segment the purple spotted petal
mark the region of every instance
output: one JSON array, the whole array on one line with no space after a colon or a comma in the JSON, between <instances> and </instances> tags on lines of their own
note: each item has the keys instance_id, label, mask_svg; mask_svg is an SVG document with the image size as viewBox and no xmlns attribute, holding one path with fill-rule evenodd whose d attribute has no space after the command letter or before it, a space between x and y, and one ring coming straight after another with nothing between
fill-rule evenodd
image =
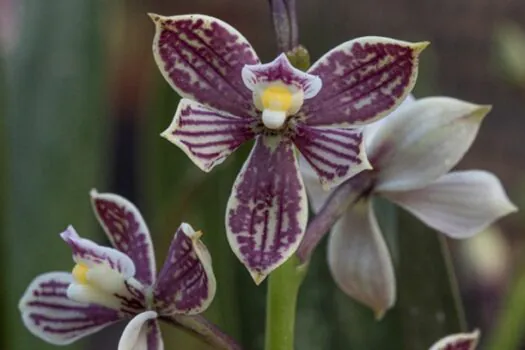
<instances>
[{"instance_id":1,"label":"purple spotted petal","mask_svg":"<svg viewBox=\"0 0 525 350\"><path fill-rule=\"evenodd\" d=\"M50 343L57 345L66 345L95 332L115 322L119 321L120 317L116 311L99 306L82 304L73 301L67 298L66 293L68 287L73 280L71 274L64 272L51 272L37 277L31 283L20 300L19 306L25 326L36 336Z\"/></svg>"},{"instance_id":2,"label":"purple spotted petal","mask_svg":"<svg viewBox=\"0 0 525 350\"><path fill-rule=\"evenodd\" d=\"M327 190L340 184L361 171L371 168L364 151L362 131L358 129L344 128L311 127L302 124L296 125L296 132L293 139L294 143L299 149L301 153L311 166L318 176L323 187Z\"/></svg>"},{"instance_id":3,"label":"purple spotted petal","mask_svg":"<svg viewBox=\"0 0 525 350\"><path fill-rule=\"evenodd\" d=\"M160 330L159 325L156 319L158 315L153 311L145 311L135 316L128 324L124 330L120 339L117 350L163 350L164 346Z\"/></svg>"},{"instance_id":4,"label":"purple spotted petal","mask_svg":"<svg viewBox=\"0 0 525 350\"><path fill-rule=\"evenodd\" d=\"M321 79L314 75L306 73L293 67L284 53L277 57L274 61L265 64L247 65L242 69L242 77L245 85L253 92L258 84L266 84L274 82L281 82L287 85L292 85L303 91L305 99L314 97L320 91L322 84Z\"/></svg>"},{"instance_id":5,"label":"purple spotted petal","mask_svg":"<svg viewBox=\"0 0 525 350\"><path fill-rule=\"evenodd\" d=\"M119 272L123 275L124 279L135 276L135 267L133 261L125 254L115 249L101 246L87 239L83 239L78 235L73 227L69 226L61 235L62 239L71 247L73 254L73 258L75 262L83 264L90 267L96 264L107 264L110 268Z\"/></svg>"},{"instance_id":6,"label":"purple spotted petal","mask_svg":"<svg viewBox=\"0 0 525 350\"><path fill-rule=\"evenodd\" d=\"M216 165L221 163L236 149L244 142L254 137L254 127L257 121L252 118L240 117L223 112L188 99L181 99L176 114L170 126L161 135L183 150L194 163L202 170L208 172Z\"/></svg>"},{"instance_id":7,"label":"purple spotted petal","mask_svg":"<svg viewBox=\"0 0 525 350\"><path fill-rule=\"evenodd\" d=\"M190 225L183 223L176 232L171 244L166 261L159 275L154 293L156 309L163 315L178 314L197 314L203 312L210 304L214 297L216 289L216 282L212 267L211 257L206 247L200 240L201 232L195 232Z\"/></svg>"},{"instance_id":8,"label":"purple spotted petal","mask_svg":"<svg viewBox=\"0 0 525 350\"><path fill-rule=\"evenodd\" d=\"M421 51L426 47L427 43L411 43L380 37L362 37L344 43L330 51L322 57L309 69L308 73L322 77L323 87L317 96L313 99L305 101L302 111L307 115L309 125L361 125L369 123L384 116L400 104L413 88L417 76L418 58Z\"/></svg>"},{"instance_id":9,"label":"purple spotted petal","mask_svg":"<svg viewBox=\"0 0 525 350\"><path fill-rule=\"evenodd\" d=\"M203 15L189 15L166 17L150 14L156 26L156 33L153 44L154 57L161 72L170 85L183 97L191 99L237 115L255 115L255 109L252 102L252 94L244 85L242 81L241 72L244 65L259 63L256 53L246 39L235 29L226 23L218 19Z\"/></svg>"},{"instance_id":10,"label":"purple spotted petal","mask_svg":"<svg viewBox=\"0 0 525 350\"><path fill-rule=\"evenodd\" d=\"M95 214L111 243L116 249L125 254L134 262L136 270L135 278L146 285L153 285L156 273L155 259L153 247L149 231L139 211L133 204L123 197L114 194L106 193L100 194L93 190L90 195Z\"/></svg>"},{"instance_id":11,"label":"purple spotted petal","mask_svg":"<svg viewBox=\"0 0 525 350\"><path fill-rule=\"evenodd\" d=\"M302 179L298 170L298 165L294 155L294 148L290 140L286 140L276 136L259 136L249 158L245 163L235 182L227 207L226 222L227 237L234 252L248 269L257 284L261 283L268 274L288 259L296 250L304 234L308 214L306 195Z\"/></svg>"},{"instance_id":12,"label":"purple spotted petal","mask_svg":"<svg viewBox=\"0 0 525 350\"><path fill-rule=\"evenodd\" d=\"M429 350L472 350L476 349L478 342L479 336L479 332L477 330L471 333L460 333L448 336L442 339L433 345Z\"/></svg>"}]
</instances>

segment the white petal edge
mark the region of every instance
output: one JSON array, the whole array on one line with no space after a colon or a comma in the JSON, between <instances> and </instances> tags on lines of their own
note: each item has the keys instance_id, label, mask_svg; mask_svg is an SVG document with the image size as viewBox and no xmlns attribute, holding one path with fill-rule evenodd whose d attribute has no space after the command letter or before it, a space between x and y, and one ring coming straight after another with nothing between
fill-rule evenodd
<instances>
[{"instance_id":1,"label":"white petal edge","mask_svg":"<svg viewBox=\"0 0 525 350\"><path fill-rule=\"evenodd\" d=\"M396 296L395 275L389 251L381 232L370 199L356 204L335 224L329 237L328 246L328 264L333 277L336 283L346 294L369 307L374 311L376 318L380 319L389 308L393 306Z\"/></svg>"},{"instance_id":2,"label":"white petal edge","mask_svg":"<svg viewBox=\"0 0 525 350\"><path fill-rule=\"evenodd\" d=\"M478 343L479 337L479 332L480 331L476 330L471 333L460 333L447 336L443 338L434 344L429 350L447 350L450 348L446 347L452 345L456 342L461 341L472 341L472 346L468 348L461 348L461 350L472 350L476 349ZM450 349L454 349L453 347Z\"/></svg>"},{"instance_id":3,"label":"white petal edge","mask_svg":"<svg viewBox=\"0 0 525 350\"><path fill-rule=\"evenodd\" d=\"M118 350L152 350L147 348L147 339L148 335L147 322L157 318L157 313L153 311L146 311L139 314L132 319L125 328L119 341L118 346Z\"/></svg>"},{"instance_id":4,"label":"white petal edge","mask_svg":"<svg viewBox=\"0 0 525 350\"><path fill-rule=\"evenodd\" d=\"M384 192L383 195L410 212L431 227L454 238L468 238L482 231L498 219L517 210L516 206L510 201L500 181L494 174L479 170L453 172L443 176L433 183L424 188L410 191L398 192Z\"/></svg>"}]
</instances>

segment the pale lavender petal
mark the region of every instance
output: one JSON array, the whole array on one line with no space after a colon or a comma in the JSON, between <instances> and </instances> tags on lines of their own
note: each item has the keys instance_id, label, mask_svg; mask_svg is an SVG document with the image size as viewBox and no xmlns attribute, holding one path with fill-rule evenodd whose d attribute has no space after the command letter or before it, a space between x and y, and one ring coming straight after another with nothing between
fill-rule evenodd
<instances>
[{"instance_id":1,"label":"pale lavender petal","mask_svg":"<svg viewBox=\"0 0 525 350\"><path fill-rule=\"evenodd\" d=\"M136 271L133 261L125 254L115 249L101 246L95 243L90 240L81 238L72 226L69 226L61 235L62 239L71 247L73 254L73 258L75 262L84 264L89 267L100 264L105 264L112 269L121 273L124 279L126 279L134 276Z\"/></svg>"},{"instance_id":2,"label":"pale lavender petal","mask_svg":"<svg viewBox=\"0 0 525 350\"><path fill-rule=\"evenodd\" d=\"M400 192L384 192L383 195L403 207L431 227L454 238L466 238L482 231L498 219L518 209L510 202L500 181L495 175L484 171L459 171L447 174L428 186L420 189Z\"/></svg>"},{"instance_id":3,"label":"pale lavender petal","mask_svg":"<svg viewBox=\"0 0 525 350\"><path fill-rule=\"evenodd\" d=\"M247 65L242 69L242 77L245 85L251 90L255 90L258 84L269 84L275 82L281 82L289 86L294 86L304 92L304 99L308 99L317 95L322 85L321 79L314 75L306 73L293 67L284 53L277 57L274 61L265 64Z\"/></svg>"},{"instance_id":4,"label":"pale lavender petal","mask_svg":"<svg viewBox=\"0 0 525 350\"><path fill-rule=\"evenodd\" d=\"M447 97L431 97L418 100L386 119L367 147L367 155L378 177L376 187L376 191L401 191L415 189L424 187L451 170L468 150L475 138L482 120L490 110L490 106L478 105Z\"/></svg>"},{"instance_id":5,"label":"pale lavender petal","mask_svg":"<svg viewBox=\"0 0 525 350\"><path fill-rule=\"evenodd\" d=\"M73 281L71 274L64 272L51 272L39 276L32 281L19 302L19 306L25 326L36 336L50 343L57 345L65 345L98 331L107 326L120 320L119 314L115 311L104 307L77 303L67 298L66 292L68 287Z\"/></svg>"},{"instance_id":6,"label":"pale lavender petal","mask_svg":"<svg viewBox=\"0 0 525 350\"><path fill-rule=\"evenodd\" d=\"M475 330L474 332L470 333L460 333L448 336L440 340L431 347L430 350L475 350L477 346L479 338L479 331Z\"/></svg>"},{"instance_id":7,"label":"pale lavender petal","mask_svg":"<svg viewBox=\"0 0 525 350\"><path fill-rule=\"evenodd\" d=\"M174 118L170 126L161 135L183 150L194 163L202 170L208 172L215 166L221 163L236 149L242 144L254 137L257 121L250 118L242 118L215 109L187 99L181 99Z\"/></svg>"},{"instance_id":8,"label":"pale lavender petal","mask_svg":"<svg viewBox=\"0 0 525 350\"><path fill-rule=\"evenodd\" d=\"M344 43L330 51L322 57L309 69L308 73L318 76L322 79L323 87L315 98L305 101L302 111L308 117L307 122L311 125L361 125L369 123L386 115L402 102L412 89L416 80L419 54L429 43L412 43L381 37L362 37Z\"/></svg>"},{"instance_id":9,"label":"pale lavender petal","mask_svg":"<svg viewBox=\"0 0 525 350\"><path fill-rule=\"evenodd\" d=\"M170 85L182 96L240 116L249 115L257 115L252 100L252 93L244 85L241 72L244 65L260 63L257 56L250 44L238 31L228 24L218 19L203 15L189 15L166 17L150 14L156 26L156 33L153 44L154 57L161 72Z\"/></svg>"},{"instance_id":10,"label":"pale lavender petal","mask_svg":"<svg viewBox=\"0 0 525 350\"><path fill-rule=\"evenodd\" d=\"M300 151L306 160L317 174L321 185L327 190L336 186L362 171L371 168L364 150L363 137L361 130L357 129L345 128L312 127L302 124L298 124L293 139L293 141Z\"/></svg>"},{"instance_id":11,"label":"pale lavender petal","mask_svg":"<svg viewBox=\"0 0 525 350\"><path fill-rule=\"evenodd\" d=\"M98 220L112 245L118 250L126 255L133 260L136 270L135 278L144 284L148 285L152 285L155 279L156 271L155 259L152 240L147 226L140 212L133 203L122 197L114 194L106 193L99 194L94 190L90 192L93 209Z\"/></svg>"},{"instance_id":12,"label":"pale lavender petal","mask_svg":"<svg viewBox=\"0 0 525 350\"><path fill-rule=\"evenodd\" d=\"M302 155L299 158L300 170L308 196L308 200L312 209L314 213L318 213L325 203L330 195L332 194L333 190L327 191L323 189L319 180L319 176L311 166Z\"/></svg>"},{"instance_id":13,"label":"pale lavender petal","mask_svg":"<svg viewBox=\"0 0 525 350\"><path fill-rule=\"evenodd\" d=\"M287 260L296 250L304 234L308 211L306 194L291 141L283 139L277 136L261 136L256 141L249 158L245 163L234 184L230 198L227 205L226 218L226 228L228 240L233 251L248 269L257 284L261 283L268 274Z\"/></svg>"},{"instance_id":14,"label":"pale lavender petal","mask_svg":"<svg viewBox=\"0 0 525 350\"><path fill-rule=\"evenodd\" d=\"M373 309L377 318L381 318L384 313L394 304L396 291L394 270L389 252L382 235L373 210L371 201L367 200L366 202L360 202L353 206L334 226L328 241L328 261L330 270L337 284L346 294Z\"/></svg>"},{"instance_id":15,"label":"pale lavender petal","mask_svg":"<svg viewBox=\"0 0 525 350\"><path fill-rule=\"evenodd\" d=\"M146 311L135 316L127 325L123 332L118 345L118 350L163 350L164 346L157 320L157 313L153 311Z\"/></svg>"},{"instance_id":16,"label":"pale lavender petal","mask_svg":"<svg viewBox=\"0 0 525 350\"><path fill-rule=\"evenodd\" d=\"M207 249L200 239L202 232L193 230L190 225L183 223L176 232L171 244L166 261L160 273L154 292L156 309L163 315L178 314L194 315L203 312L211 303L216 293L216 282L212 267L211 257Z\"/></svg>"}]
</instances>

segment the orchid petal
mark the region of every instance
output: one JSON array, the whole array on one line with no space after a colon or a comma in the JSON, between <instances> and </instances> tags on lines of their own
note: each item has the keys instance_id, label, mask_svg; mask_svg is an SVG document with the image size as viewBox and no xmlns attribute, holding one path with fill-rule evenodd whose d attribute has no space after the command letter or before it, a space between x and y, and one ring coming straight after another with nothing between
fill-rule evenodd
<instances>
[{"instance_id":1,"label":"orchid petal","mask_svg":"<svg viewBox=\"0 0 525 350\"><path fill-rule=\"evenodd\" d=\"M479 337L479 332L477 330L471 333L460 333L448 336L440 340L431 347L430 350L472 350L476 349L478 343Z\"/></svg>"},{"instance_id":2,"label":"orchid petal","mask_svg":"<svg viewBox=\"0 0 525 350\"><path fill-rule=\"evenodd\" d=\"M402 102L412 89L416 80L418 69L418 56L428 43L412 43L381 37L363 37L346 42L331 50L317 61L307 72L313 75L320 76L323 82L323 87L317 96L313 99L306 101L302 109L307 118L307 123L311 125L334 126L353 126L366 124L379 119L386 115Z\"/></svg>"},{"instance_id":3,"label":"orchid petal","mask_svg":"<svg viewBox=\"0 0 525 350\"><path fill-rule=\"evenodd\" d=\"M158 315L153 311L146 311L139 314L130 321L123 332L118 345L118 350L163 350L164 346L160 331L160 328L156 319Z\"/></svg>"},{"instance_id":4,"label":"orchid petal","mask_svg":"<svg viewBox=\"0 0 525 350\"><path fill-rule=\"evenodd\" d=\"M260 284L268 274L287 260L296 250L305 232L308 211L306 194L291 141L277 136L260 136L256 141L249 158L245 163L234 184L232 192L227 205L226 218L226 228L228 240L233 251L248 269L256 284Z\"/></svg>"},{"instance_id":5,"label":"orchid petal","mask_svg":"<svg viewBox=\"0 0 525 350\"><path fill-rule=\"evenodd\" d=\"M99 222L103 228L111 244L119 251L127 255L133 261L136 268L135 278L146 285L153 285L156 273L155 256L152 242L148 227L146 225L140 212L133 203L122 197L114 194L106 193L99 194L94 189L90 194L94 212Z\"/></svg>"},{"instance_id":6,"label":"orchid petal","mask_svg":"<svg viewBox=\"0 0 525 350\"><path fill-rule=\"evenodd\" d=\"M255 115L255 109L252 102L252 94L243 84L241 71L245 65L259 63L256 53L246 39L234 28L228 24L218 19L203 15L189 15L166 17L152 14L150 15L156 26L156 32L153 44L154 57L159 68L164 77L179 95L236 115Z\"/></svg>"},{"instance_id":7,"label":"orchid petal","mask_svg":"<svg viewBox=\"0 0 525 350\"><path fill-rule=\"evenodd\" d=\"M472 143L479 129L480 124L485 115L490 111L490 107L477 105L448 97L431 97L418 100L387 119L376 134L367 152L370 162L378 174L376 191L399 191L422 188L451 170L463 156Z\"/></svg>"},{"instance_id":8,"label":"orchid petal","mask_svg":"<svg viewBox=\"0 0 525 350\"><path fill-rule=\"evenodd\" d=\"M200 240L201 232L195 232L189 224L183 223L178 229L172 241L166 261L159 275L158 281L154 291L156 307L163 315L178 314L194 315L203 312L211 303L216 293L216 282L212 267L211 257L206 247Z\"/></svg>"},{"instance_id":9,"label":"orchid petal","mask_svg":"<svg viewBox=\"0 0 525 350\"><path fill-rule=\"evenodd\" d=\"M327 190L336 186L362 171L371 168L365 153L362 134L361 130L355 129L343 128L312 127L300 124L296 126L296 133L293 140L301 153L317 174L322 185Z\"/></svg>"},{"instance_id":10,"label":"orchid petal","mask_svg":"<svg viewBox=\"0 0 525 350\"><path fill-rule=\"evenodd\" d=\"M317 173L302 155L299 158L299 163L301 174L303 178L304 183L308 197L308 200L314 213L318 213L325 203L333 191L333 190L328 191L324 190L319 180L319 177Z\"/></svg>"},{"instance_id":11,"label":"orchid petal","mask_svg":"<svg viewBox=\"0 0 525 350\"><path fill-rule=\"evenodd\" d=\"M242 118L208 107L197 102L186 99L181 99L174 118L170 126L161 135L184 151L189 158L203 171L208 172L215 166L221 163L236 149L242 144L254 137L254 120L250 118Z\"/></svg>"},{"instance_id":12,"label":"orchid petal","mask_svg":"<svg viewBox=\"0 0 525 350\"><path fill-rule=\"evenodd\" d=\"M371 201L358 203L341 218L334 226L328 241L328 261L331 272L337 284L346 294L373 309L378 319L395 303L395 277L390 255L376 219Z\"/></svg>"},{"instance_id":13,"label":"orchid petal","mask_svg":"<svg viewBox=\"0 0 525 350\"><path fill-rule=\"evenodd\" d=\"M124 279L125 279L135 276L135 266L132 260L126 255L118 250L98 245L90 240L81 238L72 226L69 226L61 235L62 239L71 247L73 254L73 258L75 262L84 264L89 267L100 264L106 264L112 269L121 273Z\"/></svg>"},{"instance_id":14,"label":"orchid petal","mask_svg":"<svg viewBox=\"0 0 525 350\"><path fill-rule=\"evenodd\" d=\"M120 320L119 314L115 311L101 306L83 304L70 300L66 294L67 288L73 281L71 274L64 272L50 272L37 277L32 281L19 302L19 306L25 326L36 336L52 344L59 345L65 345L98 331L107 326Z\"/></svg>"},{"instance_id":15,"label":"orchid petal","mask_svg":"<svg viewBox=\"0 0 525 350\"><path fill-rule=\"evenodd\" d=\"M481 171L459 171L446 174L433 183L424 188L410 191L394 192L383 192L385 196L413 214L429 226L454 238L467 238L482 231L496 220L517 210L506 195L505 191L498 178L489 172Z\"/></svg>"},{"instance_id":16,"label":"orchid petal","mask_svg":"<svg viewBox=\"0 0 525 350\"><path fill-rule=\"evenodd\" d=\"M322 82L319 77L302 71L293 67L287 58L286 54L282 53L272 62L264 64L246 65L242 70L242 76L245 86L253 92L259 83L270 83L278 81L288 85L294 85L304 93L303 99L308 99L317 95L322 86Z\"/></svg>"}]
</instances>

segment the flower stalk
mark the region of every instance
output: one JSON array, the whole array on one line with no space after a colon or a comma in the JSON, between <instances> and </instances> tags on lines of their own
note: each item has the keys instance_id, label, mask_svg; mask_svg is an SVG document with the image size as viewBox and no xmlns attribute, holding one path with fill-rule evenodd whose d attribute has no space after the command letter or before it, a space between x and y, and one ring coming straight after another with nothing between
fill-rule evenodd
<instances>
[{"instance_id":1,"label":"flower stalk","mask_svg":"<svg viewBox=\"0 0 525 350\"><path fill-rule=\"evenodd\" d=\"M278 49L281 52L287 52L292 50L298 46L298 29L295 0L270 0L271 13L275 31Z\"/></svg>"}]
</instances>

